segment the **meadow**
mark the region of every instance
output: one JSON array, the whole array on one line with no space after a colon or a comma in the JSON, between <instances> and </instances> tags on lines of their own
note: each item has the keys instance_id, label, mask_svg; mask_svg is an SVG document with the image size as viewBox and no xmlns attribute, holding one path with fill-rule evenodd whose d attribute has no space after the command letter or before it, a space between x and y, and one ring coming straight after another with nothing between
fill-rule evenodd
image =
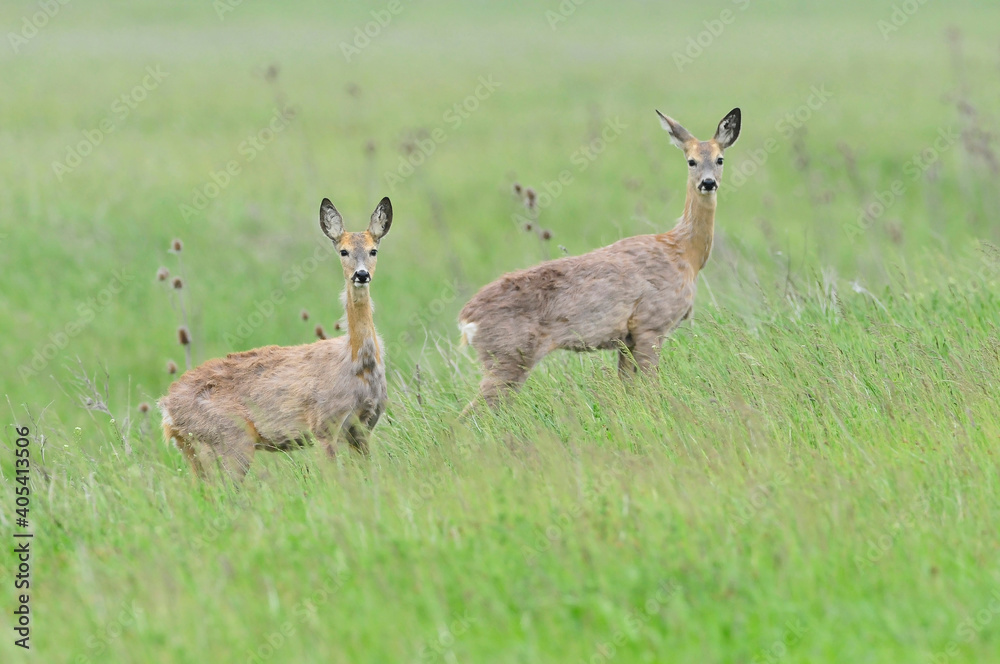
<instances>
[{"instance_id":1,"label":"meadow","mask_svg":"<svg viewBox=\"0 0 1000 664\"><path fill-rule=\"evenodd\" d=\"M30 651L18 647L17 554L0 555L0 662L701 662L1000 662L1000 296L1000 189L1000 5L984 2L706 2L354 2L15 2L0 5L0 155L0 391L4 406L0 459L0 539L10 552L30 530ZM743 109L742 134L726 155L712 258L701 275L694 316L664 343L658 375L622 386L612 353L550 354L504 408L458 421L481 376L470 352L457 346L456 313L476 289L504 272L670 227L682 211L687 168L653 113L658 108L704 139L734 105ZM356 231L385 194L396 212L372 287L376 324L388 347L391 405L373 434L370 461L343 454L330 463L319 450L258 456L241 490L198 482L178 451L163 442L155 402L188 363L176 329L188 326L192 363L263 345L305 343L337 332L343 278L318 224L319 201L328 196ZM31 463L29 528L16 525L18 428L26 428ZM515 183L539 193L533 211L512 193Z\"/></svg>"}]
</instances>

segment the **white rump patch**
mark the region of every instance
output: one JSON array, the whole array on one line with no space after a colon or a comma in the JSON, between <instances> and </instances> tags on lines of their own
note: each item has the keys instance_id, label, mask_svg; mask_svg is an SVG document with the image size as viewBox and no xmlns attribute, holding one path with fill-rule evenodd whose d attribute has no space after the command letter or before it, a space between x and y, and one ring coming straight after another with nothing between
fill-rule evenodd
<instances>
[{"instance_id":1,"label":"white rump patch","mask_svg":"<svg viewBox=\"0 0 1000 664\"><path fill-rule=\"evenodd\" d=\"M174 421L172 417L165 407L158 402L157 405L160 409L162 413L162 425L164 428L169 427L174 430ZM181 447L180 442L176 437L172 437L165 442L169 445L172 440L174 446L183 451Z\"/></svg>"},{"instance_id":2,"label":"white rump patch","mask_svg":"<svg viewBox=\"0 0 1000 664\"><path fill-rule=\"evenodd\" d=\"M167 427L174 428L174 418L170 416L170 412L162 402L158 401L156 403L157 408L159 408L161 413L163 413L163 420L160 425L165 428ZM171 440L174 441L174 445L181 450L180 441L173 437L166 441L169 446Z\"/></svg>"},{"instance_id":3,"label":"white rump patch","mask_svg":"<svg viewBox=\"0 0 1000 664\"><path fill-rule=\"evenodd\" d=\"M459 330L461 333L461 346L466 344L470 345L473 343L473 339L478 329L478 323L464 321L460 321L459 326Z\"/></svg>"}]
</instances>

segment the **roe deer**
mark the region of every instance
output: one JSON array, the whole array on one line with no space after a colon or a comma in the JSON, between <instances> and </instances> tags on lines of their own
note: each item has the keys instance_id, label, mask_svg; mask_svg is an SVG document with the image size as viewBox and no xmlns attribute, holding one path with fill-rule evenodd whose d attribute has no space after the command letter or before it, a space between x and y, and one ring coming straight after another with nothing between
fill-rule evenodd
<instances>
[{"instance_id":1,"label":"roe deer","mask_svg":"<svg viewBox=\"0 0 1000 664\"><path fill-rule=\"evenodd\" d=\"M479 389L488 406L495 406L502 391L518 389L534 365L556 348L577 351L618 348L618 372L623 378L639 369L650 370L657 366L659 341L692 314L697 275L707 262L712 247L718 188L723 168L723 152L737 140L741 126L741 113L738 107L723 118L712 140L700 141L674 120L656 112L672 143L683 151L689 167L684 213L673 229L663 234L633 236L582 255L553 260L503 276L482 288L463 308L458 319L463 342L474 347L485 372Z\"/></svg>"},{"instance_id":2,"label":"roe deer","mask_svg":"<svg viewBox=\"0 0 1000 664\"><path fill-rule=\"evenodd\" d=\"M337 441L346 441L353 449L368 455L368 435L383 413L388 398L382 340L376 334L369 288L375 270L378 245L392 224L391 200L384 197L373 212L367 232L345 232L342 216L327 198L321 202L320 226L339 252L346 284L342 299L347 314L347 335L291 347L268 346L211 360L188 372L170 386L168 394L159 401L165 438L174 440L202 479L216 461L229 478L239 482L247 472L256 450L286 451L319 441L331 456L335 455Z\"/></svg>"}]
</instances>

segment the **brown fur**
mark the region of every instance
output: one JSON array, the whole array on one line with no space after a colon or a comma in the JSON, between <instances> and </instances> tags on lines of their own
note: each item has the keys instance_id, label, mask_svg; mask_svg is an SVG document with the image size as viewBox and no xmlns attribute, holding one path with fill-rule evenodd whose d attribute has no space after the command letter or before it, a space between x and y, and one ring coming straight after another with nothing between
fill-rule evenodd
<instances>
[{"instance_id":1,"label":"brown fur","mask_svg":"<svg viewBox=\"0 0 1000 664\"><path fill-rule=\"evenodd\" d=\"M684 214L673 229L663 234L635 236L580 256L561 258L505 275L482 288L463 308L459 317L463 337L474 347L485 370L479 392L492 408L504 391L519 388L536 362L555 349L585 351L618 348L620 376L629 376L638 369L651 370L657 365L660 340L692 313L697 275L707 261L712 248L717 187L722 174L721 155L738 137L741 119L739 109L734 109L719 125L716 135L710 141L699 141L672 119L659 115L672 140L695 165L690 166ZM701 191L711 183L713 188L707 192Z\"/></svg>"},{"instance_id":2,"label":"brown fur","mask_svg":"<svg viewBox=\"0 0 1000 664\"><path fill-rule=\"evenodd\" d=\"M376 208L367 232L346 233L340 215L326 198L321 207L321 227L338 249L347 285L343 298L348 324L345 336L292 347L268 346L213 359L188 372L170 386L168 394L159 401L165 438L174 440L199 476L203 476L217 463L230 479L239 480L246 474L256 450L289 451L319 441L332 457L338 440L366 455L368 451L368 435L383 413L388 398L382 343L375 330L368 284L375 271L376 257L371 255L391 225L392 209L387 197Z\"/></svg>"}]
</instances>

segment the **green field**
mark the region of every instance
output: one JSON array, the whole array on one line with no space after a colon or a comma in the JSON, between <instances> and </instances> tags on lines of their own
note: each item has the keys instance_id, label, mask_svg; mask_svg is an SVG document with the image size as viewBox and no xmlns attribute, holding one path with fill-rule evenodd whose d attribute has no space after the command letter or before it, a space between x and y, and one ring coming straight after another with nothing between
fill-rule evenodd
<instances>
[{"instance_id":1,"label":"green field","mask_svg":"<svg viewBox=\"0 0 1000 664\"><path fill-rule=\"evenodd\" d=\"M1000 5L994 2L628 2L211 2L13 1L0 5L0 351L3 409L0 460L0 662L571 662L1000 662L1000 133ZM456 416L475 393L481 370L457 341L456 313L478 288L504 272L672 226L682 210L687 166L657 122L657 108L705 139L734 105L743 108L742 136L727 153L712 257L700 278L695 313L664 345L658 376L623 388L611 353L549 355L506 407L461 423ZM155 401L169 386L168 361L186 365L176 331L186 314L195 364L239 349L312 342L316 324L335 335L344 280L318 225L319 202L329 196L356 231L385 194L396 212L372 287L376 323L388 346L391 405L372 437L372 458L259 454L241 491L198 482L178 451L162 442ZM17 591L15 427L30 430L30 647L16 648ZM514 182L546 194L530 233ZM160 266L184 279L184 313L168 283L155 279Z\"/></svg>"}]
</instances>

